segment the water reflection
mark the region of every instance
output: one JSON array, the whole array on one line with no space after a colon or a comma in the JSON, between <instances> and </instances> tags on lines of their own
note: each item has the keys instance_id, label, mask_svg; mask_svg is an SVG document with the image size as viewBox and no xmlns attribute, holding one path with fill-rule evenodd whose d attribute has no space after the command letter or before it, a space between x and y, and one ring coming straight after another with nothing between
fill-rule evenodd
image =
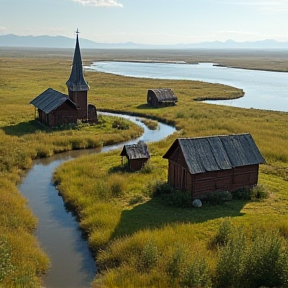
<instances>
[{"instance_id":1,"label":"water reflection","mask_svg":"<svg viewBox=\"0 0 288 288\"><path fill-rule=\"evenodd\" d=\"M206 101L210 103L245 108L249 108L269 110L282 111L288 112L288 73L282 72L275 72L255 70L240 69L214 66L213 63L189 64L148 63L114 62L94 62L89 68L90 72L92 70L120 75L136 77L164 79L182 79L202 81L213 83L219 83L239 88L244 90L245 96L239 99L234 100Z\"/></svg>"},{"instance_id":2,"label":"water reflection","mask_svg":"<svg viewBox=\"0 0 288 288\"><path fill-rule=\"evenodd\" d=\"M77 150L59 154L46 158L35 160L32 169L26 174L18 188L23 196L28 200L28 205L38 219L38 226L35 234L44 250L48 255L52 264L51 270L43 277L44 288L85 288L89 287L96 273L96 267L87 243L83 238L76 217L65 205L57 190L52 182L52 177L53 173L58 166L66 161L85 155L113 150L123 146L124 144L135 143L141 139L147 142L158 141L175 132L175 128L159 122L159 129L155 131L148 129L137 117L122 115L115 115L116 116L126 118L143 127L144 131L143 135L137 139L115 145L95 149ZM114 115L109 113L101 113L107 115Z\"/></svg>"}]
</instances>

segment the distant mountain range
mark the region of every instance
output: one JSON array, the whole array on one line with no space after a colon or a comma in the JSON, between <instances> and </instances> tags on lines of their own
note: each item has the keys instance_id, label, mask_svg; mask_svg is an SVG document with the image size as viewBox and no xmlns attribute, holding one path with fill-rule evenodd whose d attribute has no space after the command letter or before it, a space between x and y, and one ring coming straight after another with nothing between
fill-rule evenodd
<instances>
[{"instance_id":1,"label":"distant mountain range","mask_svg":"<svg viewBox=\"0 0 288 288\"><path fill-rule=\"evenodd\" d=\"M80 39L81 48L98 49L169 49L288 49L288 42L279 42L272 39L250 42L236 42L232 40L228 40L224 42L216 41L212 42L208 42L185 44L163 45L156 45L140 44L131 42L121 43L100 43L85 39ZM75 44L75 39L62 36L19 36L11 34L0 35L0 47L9 47L54 48L74 48Z\"/></svg>"}]
</instances>

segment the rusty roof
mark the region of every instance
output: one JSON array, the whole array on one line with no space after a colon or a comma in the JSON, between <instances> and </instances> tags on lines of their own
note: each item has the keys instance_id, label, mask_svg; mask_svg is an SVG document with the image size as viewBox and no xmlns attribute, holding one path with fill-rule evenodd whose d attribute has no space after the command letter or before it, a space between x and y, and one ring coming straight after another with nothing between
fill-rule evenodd
<instances>
[{"instance_id":1,"label":"rusty roof","mask_svg":"<svg viewBox=\"0 0 288 288\"><path fill-rule=\"evenodd\" d=\"M54 110L67 101L74 107L77 108L75 103L70 100L68 96L62 93L51 88L49 88L46 90L29 103L33 105L37 108L43 111L47 114Z\"/></svg>"},{"instance_id":2,"label":"rusty roof","mask_svg":"<svg viewBox=\"0 0 288 288\"><path fill-rule=\"evenodd\" d=\"M136 144L128 145L124 145L123 149L120 155L121 156L125 156L129 159L131 160L134 159L149 159L150 157L147 146L143 141L140 141Z\"/></svg>"},{"instance_id":3,"label":"rusty roof","mask_svg":"<svg viewBox=\"0 0 288 288\"><path fill-rule=\"evenodd\" d=\"M149 89L148 92L148 94L150 90L151 91L154 93L157 98L159 102L172 101L178 101L178 98L177 98L172 90L173 89L167 88L163 88L161 89Z\"/></svg>"},{"instance_id":4,"label":"rusty roof","mask_svg":"<svg viewBox=\"0 0 288 288\"><path fill-rule=\"evenodd\" d=\"M190 173L195 174L211 171L216 171L230 169L237 167L265 163L265 159L264 159L250 134L239 134L235 135L226 135L191 138L182 138L176 139L172 145L163 157L163 158L170 159L170 158L177 147L180 147Z\"/></svg>"},{"instance_id":5,"label":"rusty roof","mask_svg":"<svg viewBox=\"0 0 288 288\"><path fill-rule=\"evenodd\" d=\"M68 87L70 91L88 91L89 87L87 83L84 78L83 72L82 61L79 43L78 36L78 34L77 34L74 54L72 68L70 76L66 84Z\"/></svg>"}]
</instances>

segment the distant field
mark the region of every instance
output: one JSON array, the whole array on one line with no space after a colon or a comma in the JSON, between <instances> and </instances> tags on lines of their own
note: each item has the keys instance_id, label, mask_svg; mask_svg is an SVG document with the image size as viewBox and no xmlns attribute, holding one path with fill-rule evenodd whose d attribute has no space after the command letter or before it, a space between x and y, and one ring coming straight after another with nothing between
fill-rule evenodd
<instances>
[{"instance_id":1,"label":"distant field","mask_svg":"<svg viewBox=\"0 0 288 288\"><path fill-rule=\"evenodd\" d=\"M214 105L194 100L200 97L219 98L234 98L242 94L243 90L228 86L195 81L134 78L96 72L85 72L85 77L90 86L89 101L99 109L132 112L174 124L178 131L165 140L149 145L151 160L148 167L139 173L130 173L119 169L119 151L87 157L83 157L59 167L54 179L66 201L70 202L78 213L81 228L86 232L90 246L95 252L97 264L101 265L103 275L95 280L94 287L146 287L182 287L233 288L272 287L280 287L263 281L259 286L244 285L242 281L258 273L259 269L271 272L271 267L275 267L275 276L284 275L281 283L287 284L288 258L288 129L288 113ZM133 138L141 132L135 125L130 125L130 130L115 130L112 126L112 119L107 119L100 125L62 130L47 129L34 122L35 109L28 102L49 87L67 94L66 82L70 73L74 48L53 50L35 49L0 49L0 286L4 288L17 287L39 287L39 277L49 268L49 260L32 235L38 223L17 189L21 173L32 165L33 159L73 149L80 149ZM153 197L153 189L167 180L167 161L162 157L176 138L239 133L251 133L266 161L260 168L259 181L268 198L247 200L237 200L218 205L207 205L199 209L169 206L160 198ZM82 58L86 65L99 60L144 61L159 61L212 62L224 65L246 68L288 71L288 51L251 51L142 50L82 50ZM179 99L176 106L157 109L146 106L146 92L152 87L171 87ZM231 285L225 279L231 279L231 272L235 276Z\"/></svg>"},{"instance_id":2,"label":"distant field","mask_svg":"<svg viewBox=\"0 0 288 288\"><path fill-rule=\"evenodd\" d=\"M268 50L246 49L241 50L237 49L224 50L207 50L209 49L197 50L192 49L186 50L157 50L125 49L82 49L82 58L87 65L94 61L112 60L115 61L145 61L149 60L156 61L183 61L189 63L209 62L227 66L249 69L280 71L288 72L288 50ZM65 58L70 59L74 49L74 46L70 49L58 49L22 48L24 49L16 48L0 48L0 57L31 57L35 58L39 57L58 58Z\"/></svg>"}]
</instances>

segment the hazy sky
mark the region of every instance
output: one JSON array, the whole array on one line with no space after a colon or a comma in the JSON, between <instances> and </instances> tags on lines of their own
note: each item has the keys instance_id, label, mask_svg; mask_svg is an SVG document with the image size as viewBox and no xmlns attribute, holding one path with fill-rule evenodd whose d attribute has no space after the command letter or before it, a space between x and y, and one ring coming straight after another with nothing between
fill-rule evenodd
<instances>
[{"instance_id":1,"label":"hazy sky","mask_svg":"<svg viewBox=\"0 0 288 288\"><path fill-rule=\"evenodd\" d=\"M132 41L136 43L151 44L164 44L193 43L218 40L223 41L230 39L237 41L248 41L270 39L281 41L288 41L288 0L181 0L0 0L0 35L10 34L23 35L60 35L74 38L76 28L81 32L80 37L92 40L96 42L115 43Z\"/></svg>"}]
</instances>

